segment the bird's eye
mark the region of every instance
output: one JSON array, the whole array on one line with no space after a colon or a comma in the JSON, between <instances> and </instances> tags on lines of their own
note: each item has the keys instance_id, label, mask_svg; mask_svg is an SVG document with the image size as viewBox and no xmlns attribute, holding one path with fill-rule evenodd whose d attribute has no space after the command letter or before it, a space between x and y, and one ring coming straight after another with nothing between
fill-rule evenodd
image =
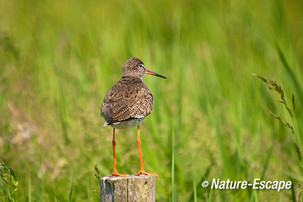
<instances>
[{"instance_id":1,"label":"bird's eye","mask_svg":"<svg viewBox=\"0 0 303 202\"><path fill-rule=\"evenodd\" d=\"M142 68L145 66L142 64L140 64L139 67Z\"/></svg>"}]
</instances>

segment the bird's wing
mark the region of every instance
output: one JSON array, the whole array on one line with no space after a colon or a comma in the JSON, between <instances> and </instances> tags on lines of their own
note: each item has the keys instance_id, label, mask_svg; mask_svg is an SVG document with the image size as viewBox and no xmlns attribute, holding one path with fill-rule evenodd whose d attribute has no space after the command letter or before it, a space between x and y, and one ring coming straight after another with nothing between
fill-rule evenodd
<instances>
[{"instance_id":1,"label":"bird's wing","mask_svg":"<svg viewBox=\"0 0 303 202\"><path fill-rule=\"evenodd\" d=\"M101 107L101 114L109 124L122 121L129 120L135 118L141 118L146 116L151 113L152 109L153 101L153 96L145 85L142 79L121 79L109 90L105 96L104 100Z\"/></svg>"}]
</instances>

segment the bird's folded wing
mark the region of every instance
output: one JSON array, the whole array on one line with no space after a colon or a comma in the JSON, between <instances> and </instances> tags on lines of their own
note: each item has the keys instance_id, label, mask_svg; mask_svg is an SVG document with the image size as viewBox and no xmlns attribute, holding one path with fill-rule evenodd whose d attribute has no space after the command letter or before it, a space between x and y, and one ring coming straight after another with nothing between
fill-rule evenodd
<instances>
[{"instance_id":1,"label":"bird's folded wing","mask_svg":"<svg viewBox=\"0 0 303 202\"><path fill-rule=\"evenodd\" d=\"M152 109L153 101L153 97L147 87L143 86L140 82L136 83L124 82L120 80L120 81L113 86L107 93L102 104L101 109L101 114L109 124L128 120L136 118L141 118L146 116L151 113Z\"/></svg>"}]
</instances>

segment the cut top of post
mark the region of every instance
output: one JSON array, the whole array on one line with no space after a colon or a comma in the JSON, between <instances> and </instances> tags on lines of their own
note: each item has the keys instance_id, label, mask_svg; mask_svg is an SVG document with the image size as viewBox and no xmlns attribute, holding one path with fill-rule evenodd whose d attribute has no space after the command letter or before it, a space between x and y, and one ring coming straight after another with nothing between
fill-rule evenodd
<instances>
[{"instance_id":1,"label":"cut top of post","mask_svg":"<svg viewBox=\"0 0 303 202\"><path fill-rule=\"evenodd\" d=\"M140 175L140 176L131 175L126 177L104 177L100 178L100 202L121 202L130 201L151 202L155 201L155 176Z\"/></svg>"}]
</instances>

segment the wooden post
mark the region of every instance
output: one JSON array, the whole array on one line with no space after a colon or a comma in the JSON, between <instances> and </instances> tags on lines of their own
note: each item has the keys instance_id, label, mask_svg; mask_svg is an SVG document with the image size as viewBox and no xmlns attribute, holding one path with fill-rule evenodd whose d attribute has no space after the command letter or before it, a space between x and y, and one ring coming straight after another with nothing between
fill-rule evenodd
<instances>
[{"instance_id":1,"label":"wooden post","mask_svg":"<svg viewBox=\"0 0 303 202\"><path fill-rule=\"evenodd\" d=\"M140 176L131 175L126 177L104 177L100 178L100 195L101 193L100 200L102 202L125 202L130 201L130 202L134 201L143 202L155 202L155 177L153 176L140 175Z\"/></svg>"}]
</instances>

